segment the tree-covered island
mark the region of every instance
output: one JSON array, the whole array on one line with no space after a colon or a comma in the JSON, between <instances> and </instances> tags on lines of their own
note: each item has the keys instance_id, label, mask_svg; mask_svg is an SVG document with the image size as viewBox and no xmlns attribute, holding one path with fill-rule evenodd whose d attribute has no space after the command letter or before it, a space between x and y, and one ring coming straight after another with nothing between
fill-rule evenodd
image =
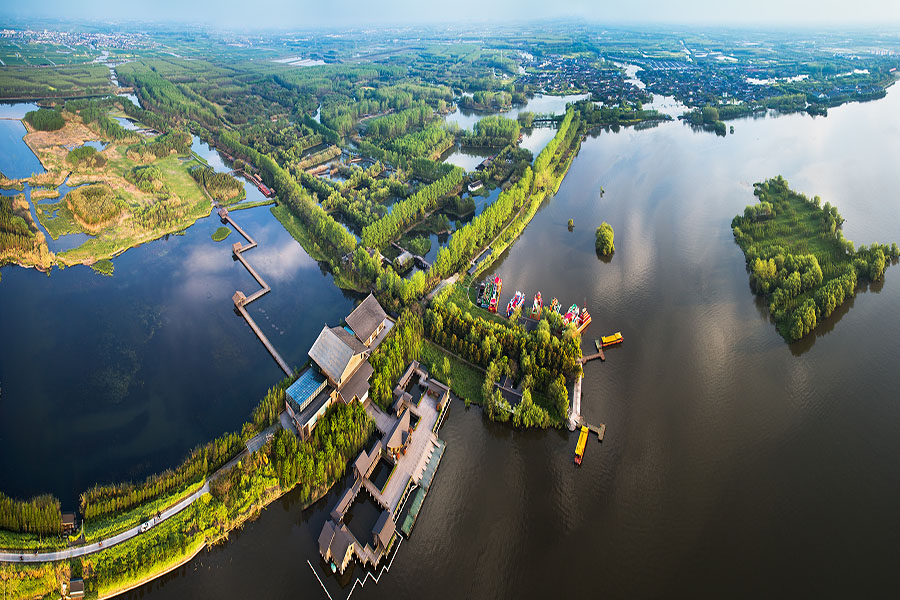
<instances>
[{"instance_id":1,"label":"tree-covered island","mask_svg":"<svg viewBox=\"0 0 900 600\"><path fill-rule=\"evenodd\" d=\"M898 245L874 244L855 248L853 242L845 238L841 229L844 220L836 208L827 202L823 206L818 196L811 198L790 189L786 180L779 176L764 182L755 184L754 191L759 203L745 207L744 213L733 218L732 227L735 240L744 252L753 290L768 301L770 311L779 332L788 341L798 340L811 332L838 307L855 294L859 282L882 280L890 259L900 256Z\"/></svg>"}]
</instances>

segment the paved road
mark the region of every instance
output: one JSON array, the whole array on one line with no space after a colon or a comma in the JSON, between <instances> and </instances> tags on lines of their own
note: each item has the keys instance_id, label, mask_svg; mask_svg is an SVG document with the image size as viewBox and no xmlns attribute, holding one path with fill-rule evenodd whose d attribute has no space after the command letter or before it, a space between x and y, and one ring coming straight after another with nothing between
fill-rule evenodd
<instances>
[{"instance_id":1,"label":"paved road","mask_svg":"<svg viewBox=\"0 0 900 600\"><path fill-rule=\"evenodd\" d=\"M94 543L88 545L70 548L54 552L40 553L36 554L30 553L0 553L0 562L21 562L26 563L55 561L74 558L89 554L119 544L140 534L140 525L102 541L102 545ZM209 492L209 485L207 481L201 488L172 506L162 511L160 519L156 519L154 526L177 514L189 506L196 500Z\"/></svg>"},{"instance_id":2,"label":"paved road","mask_svg":"<svg viewBox=\"0 0 900 600\"><path fill-rule=\"evenodd\" d=\"M69 548L53 552L46 552L42 553L0 552L0 562L17 563L33 563L64 560L82 556L103 550L140 535L140 524L126 531L105 539L100 543L92 543L87 545ZM255 452L265 444L266 436L277 431L282 426L280 417L276 423L246 442L246 449L210 476L201 488L160 513L160 518L154 520L154 527L163 521L174 516L189 506L195 501L209 492L209 481L224 472L231 468L250 453Z\"/></svg>"}]
</instances>

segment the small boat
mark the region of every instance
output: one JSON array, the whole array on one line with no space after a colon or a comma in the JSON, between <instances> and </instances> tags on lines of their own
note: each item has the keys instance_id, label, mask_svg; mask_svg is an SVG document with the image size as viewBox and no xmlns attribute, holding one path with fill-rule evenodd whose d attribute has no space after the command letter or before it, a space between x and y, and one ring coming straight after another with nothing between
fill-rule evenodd
<instances>
[{"instance_id":1,"label":"small boat","mask_svg":"<svg viewBox=\"0 0 900 600\"><path fill-rule=\"evenodd\" d=\"M585 307L583 307L581 312L577 319L577 329L579 333L583 332L591 322L591 316Z\"/></svg>"},{"instance_id":2,"label":"small boat","mask_svg":"<svg viewBox=\"0 0 900 600\"><path fill-rule=\"evenodd\" d=\"M553 297L552 301L549 309L557 314L559 314L561 309L561 306L557 298Z\"/></svg>"},{"instance_id":3,"label":"small boat","mask_svg":"<svg viewBox=\"0 0 900 600\"><path fill-rule=\"evenodd\" d=\"M516 291L516 293L509 303L507 307L507 317L510 318L517 307L518 308L524 301L524 294L520 291Z\"/></svg>"},{"instance_id":4,"label":"small boat","mask_svg":"<svg viewBox=\"0 0 900 600\"><path fill-rule=\"evenodd\" d=\"M620 331L608 336L602 336L600 339L600 344L602 347L606 347L621 343L622 343L624 339Z\"/></svg>"},{"instance_id":5,"label":"small boat","mask_svg":"<svg viewBox=\"0 0 900 600\"><path fill-rule=\"evenodd\" d=\"M478 293L477 295L476 304L480 304L484 295L486 285L483 281L479 287Z\"/></svg>"},{"instance_id":6,"label":"small boat","mask_svg":"<svg viewBox=\"0 0 900 600\"><path fill-rule=\"evenodd\" d=\"M574 460L576 465L581 465L588 435L589 431L586 426L582 426L579 437L576 447Z\"/></svg>"},{"instance_id":7,"label":"small boat","mask_svg":"<svg viewBox=\"0 0 900 600\"><path fill-rule=\"evenodd\" d=\"M498 296L501 293L502 289L502 280L499 276L495 276L494 281L495 291Z\"/></svg>"},{"instance_id":8,"label":"small boat","mask_svg":"<svg viewBox=\"0 0 900 600\"><path fill-rule=\"evenodd\" d=\"M495 296L491 298L488 308L489 311L495 313L497 312L497 308L498 300L496 296Z\"/></svg>"},{"instance_id":9,"label":"small boat","mask_svg":"<svg viewBox=\"0 0 900 600\"><path fill-rule=\"evenodd\" d=\"M536 319L540 319L541 314L543 306L542 296L539 290L534 297L532 309L531 314L532 318Z\"/></svg>"},{"instance_id":10,"label":"small boat","mask_svg":"<svg viewBox=\"0 0 900 600\"><path fill-rule=\"evenodd\" d=\"M576 304L573 304L568 310L563 317L563 321L567 326L571 322L577 317L578 313L578 308Z\"/></svg>"}]
</instances>

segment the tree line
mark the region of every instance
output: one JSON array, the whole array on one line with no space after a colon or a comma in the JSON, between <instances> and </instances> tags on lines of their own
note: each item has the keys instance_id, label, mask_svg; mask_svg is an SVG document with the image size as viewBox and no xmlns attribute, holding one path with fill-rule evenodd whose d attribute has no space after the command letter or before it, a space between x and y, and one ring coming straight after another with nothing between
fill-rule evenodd
<instances>
[{"instance_id":1,"label":"tree line","mask_svg":"<svg viewBox=\"0 0 900 600\"><path fill-rule=\"evenodd\" d=\"M483 118L475 123L472 133L463 135L460 141L465 145L481 147L494 147L501 148L517 142L522 128L517 120L495 115L491 115Z\"/></svg>"},{"instance_id":2,"label":"tree line","mask_svg":"<svg viewBox=\"0 0 900 600\"><path fill-rule=\"evenodd\" d=\"M464 177L464 171L459 168L454 168L446 175L437 181L421 189L408 198L395 203L390 213L380 220L364 228L361 236L363 244L367 247L382 247L399 236L402 231L416 221L423 219L426 213L436 208L441 200L460 186Z\"/></svg>"},{"instance_id":3,"label":"tree line","mask_svg":"<svg viewBox=\"0 0 900 600\"><path fill-rule=\"evenodd\" d=\"M62 524L59 500L50 495L43 495L27 500L15 500L0 492L0 529L17 532L47 535L59 535L62 531Z\"/></svg>"},{"instance_id":4,"label":"tree line","mask_svg":"<svg viewBox=\"0 0 900 600\"><path fill-rule=\"evenodd\" d=\"M369 360L373 368L373 373L371 377L369 395L372 400L382 408L386 410L393 404L393 389L411 361L420 359L424 330L421 317L411 311L407 310L402 313L392 332L379 346L372 354Z\"/></svg>"},{"instance_id":5,"label":"tree line","mask_svg":"<svg viewBox=\"0 0 900 600\"><path fill-rule=\"evenodd\" d=\"M35 111L30 111L25 114L24 120L28 123L35 129L41 131L55 131L63 128L66 123L60 112L52 109L41 108Z\"/></svg>"}]
</instances>

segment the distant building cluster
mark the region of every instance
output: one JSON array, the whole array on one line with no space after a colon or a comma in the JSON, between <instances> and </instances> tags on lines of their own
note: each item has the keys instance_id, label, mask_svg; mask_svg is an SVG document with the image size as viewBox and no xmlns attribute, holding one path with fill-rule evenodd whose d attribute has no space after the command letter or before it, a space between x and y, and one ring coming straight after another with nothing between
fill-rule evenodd
<instances>
[{"instance_id":1,"label":"distant building cluster","mask_svg":"<svg viewBox=\"0 0 900 600\"><path fill-rule=\"evenodd\" d=\"M120 32L114 33L96 33L41 30L26 30L4 29L0 33L0 38L10 40L17 40L28 43L44 43L65 46L88 46L92 48L131 49L145 48L151 45L149 38L145 34Z\"/></svg>"}]
</instances>

